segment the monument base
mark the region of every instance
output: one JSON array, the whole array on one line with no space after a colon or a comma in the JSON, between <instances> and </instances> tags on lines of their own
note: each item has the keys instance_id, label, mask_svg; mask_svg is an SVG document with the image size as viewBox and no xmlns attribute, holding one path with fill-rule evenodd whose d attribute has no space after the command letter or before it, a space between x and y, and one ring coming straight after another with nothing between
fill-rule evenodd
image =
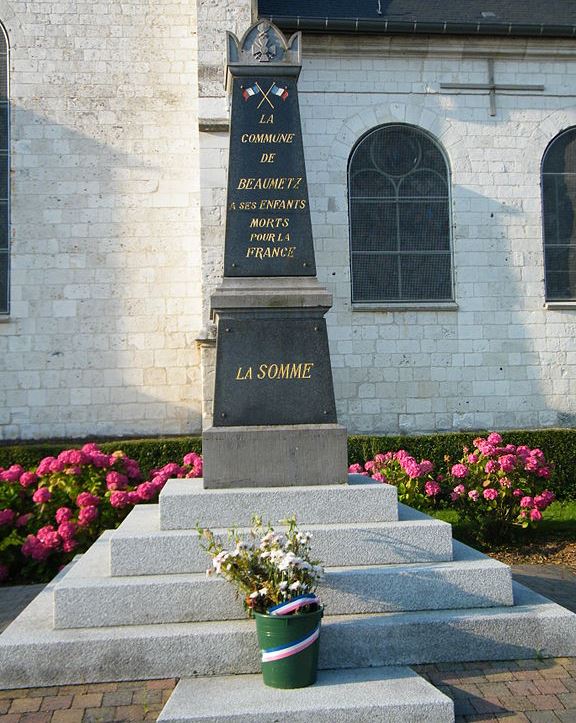
<instances>
[{"instance_id":1,"label":"monument base","mask_svg":"<svg viewBox=\"0 0 576 723\"><path fill-rule=\"evenodd\" d=\"M337 424L320 425L246 426L222 427L211 427L205 430L202 437L204 464L204 488L209 489L218 489L234 487L271 487L340 484L347 483L347 436L345 427Z\"/></svg>"}]
</instances>

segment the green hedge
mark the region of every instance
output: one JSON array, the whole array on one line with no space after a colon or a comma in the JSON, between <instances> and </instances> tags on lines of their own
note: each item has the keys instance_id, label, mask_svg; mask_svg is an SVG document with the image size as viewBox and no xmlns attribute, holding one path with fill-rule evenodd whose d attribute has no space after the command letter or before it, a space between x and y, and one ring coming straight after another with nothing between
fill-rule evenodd
<instances>
[{"instance_id":1,"label":"green hedge","mask_svg":"<svg viewBox=\"0 0 576 723\"><path fill-rule=\"evenodd\" d=\"M483 432L451 433L416 436L375 436L361 435L349 437L348 442L349 463L365 462L379 452L394 451L404 449L417 459L428 459L434 463L436 468L442 466L445 455L449 456L454 461L460 458L464 446L472 446L473 438L487 434ZM517 430L501 432L505 443L542 448L548 461L554 463L554 474L551 485L559 499L576 499L576 429L548 429L531 431Z\"/></svg>"},{"instance_id":2,"label":"green hedge","mask_svg":"<svg viewBox=\"0 0 576 723\"><path fill-rule=\"evenodd\" d=\"M364 462L379 452L394 451L402 448L418 459L429 459L437 466L441 466L446 455L455 460L461 456L463 446L472 444L472 440L482 432L452 433L413 436L372 436L364 435L350 436L348 440L349 463ZM549 461L555 463L555 472L552 486L560 499L576 499L576 429L548 429L532 431L511 431L502 433L506 443L521 444L541 448ZM153 467L159 467L170 461L180 462L183 455L191 451L201 453L201 438L197 436L109 440L97 442L108 454L120 448L129 456L137 460L145 474ZM0 467L7 467L13 464L20 464L26 468L35 467L42 458L49 455L55 456L64 449L82 445L82 441L63 440L57 441L0 445Z\"/></svg>"},{"instance_id":3,"label":"green hedge","mask_svg":"<svg viewBox=\"0 0 576 723\"><path fill-rule=\"evenodd\" d=\"M137 460L144 475L147 475L150 469L160 467L169 462L176 462L181 463L183 456L189 452L201 453L201 438L197 436L179 437L105 440L101 441L92 439L85 441L95 441L103 451L109 454L120 449L125 452L128 456ZM14 444L0 446L0 467L6 468L13 464L19 464L28 469L36 466L43 457L50 456L56 456L63 450L76 447L81 447L84 441L72 440L56 440L47 442Z\"/></svg>"}]
</instances>

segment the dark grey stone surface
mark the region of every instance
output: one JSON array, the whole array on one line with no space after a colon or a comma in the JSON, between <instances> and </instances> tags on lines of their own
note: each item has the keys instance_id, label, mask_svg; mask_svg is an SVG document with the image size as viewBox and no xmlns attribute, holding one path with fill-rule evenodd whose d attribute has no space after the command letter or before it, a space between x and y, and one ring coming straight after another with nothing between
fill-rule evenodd
<instances>
[{"instance_id":1,"label":"dark grey stone surface","mask_svg":"<svg viewBox=\"0 0 576 723\"><path fill-rule=\"evenodd\" d=\"M224 270L226 276L312 276L316 275L296 78L285 75L282 67L277 67L275 76L258 75L257 67L252 77L235 78L233 82Z\"/></svg>"},{"instance_id":2,"label":"dark grey stone surface","mask_svg":"<svg viewBox=\"0 0 576 723\"><path fill-rule=\"evenodd\" d=\"M260 311L254 310L245 314L237 313L219 314L214 409L213 414L214 426L330 424L337 422L326 326L321 311L304 310Z\"/></svg>"}]
</instances>

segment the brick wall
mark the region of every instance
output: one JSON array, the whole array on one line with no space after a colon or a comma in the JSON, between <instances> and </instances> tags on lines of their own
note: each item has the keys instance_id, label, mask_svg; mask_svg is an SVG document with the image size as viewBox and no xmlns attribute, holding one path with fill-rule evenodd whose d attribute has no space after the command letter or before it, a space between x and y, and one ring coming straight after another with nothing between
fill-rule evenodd
<instances>
[{"instance_id":1,"label":"brick wall","mask_svg":"<svg viewBox=\"0 0 576 723\"><path fill-rule=\"evenodd\" d=\"M141 0L137 2L0 0L0 17L10 37L12 149L12 303L10 316L0 322L0 438L182 433L200 429L201 384L195 339L202 324L198 159L196 1Z\"/></svg>"}]
</instances>

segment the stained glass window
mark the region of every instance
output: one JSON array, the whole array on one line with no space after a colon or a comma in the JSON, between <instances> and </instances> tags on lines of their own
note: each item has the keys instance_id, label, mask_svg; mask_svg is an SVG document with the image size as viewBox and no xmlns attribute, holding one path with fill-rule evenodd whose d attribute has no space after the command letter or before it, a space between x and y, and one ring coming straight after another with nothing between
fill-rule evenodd
<instances>
[{"instance_id":1,"label":"stained glass window","mask_svg":"<svg viewBox=\"0 0 576 723\"><path fill-rule=\"evenodd\" d=\"M546 299L550 301L576 300L576 127L563 132L552 141L544 154L542 169L543 225Z\"/></svg>"},{"instance_id":2,"label":"stained glass window","mask_svg":"<svg viewBox=\"0 0 576 723\"><path fill-rule=\"evenodd\" d=\"M428 134L414 127L401 124L380 126L366 134L353 149L349 162L348 175L352 300L359 303L376 302L444 302L453 300L450 234L449 173L445 158L439 147Z\"/></svg>"}]
</instances>

